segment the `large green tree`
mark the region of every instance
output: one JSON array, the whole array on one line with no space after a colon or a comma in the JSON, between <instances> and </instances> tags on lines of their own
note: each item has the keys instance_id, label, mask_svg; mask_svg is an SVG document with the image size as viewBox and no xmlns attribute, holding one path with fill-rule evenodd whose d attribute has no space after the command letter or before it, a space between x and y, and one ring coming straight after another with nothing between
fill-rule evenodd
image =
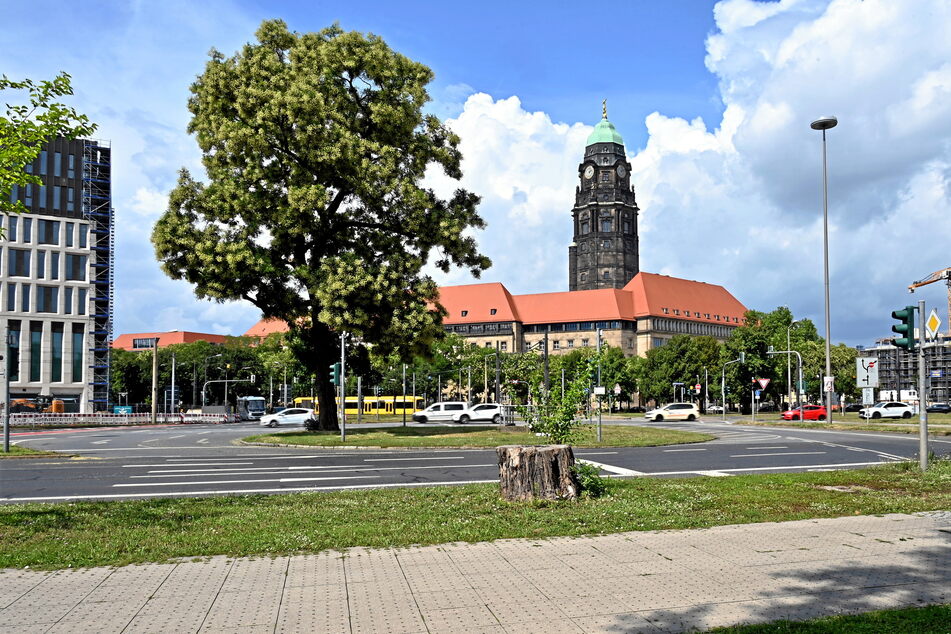
<instances>
[{"instance_id":1,"label":"large green tree","mask_svg":"<svg viewBox=\"0 0 951 634\"><path fill-rule=\"evenodd\" d=\"M11 91L11 95L17 103L6 102L5 116L0 116L0 213L21 213L27 210L20 201L10 201L10 193L14 185L41 184L40 178L25 171L24 167L34 161L41 151L43 143L57 136L71 139L92 134L97 126L89 122L88 117L56 101L60 97L73 94L69 74L61 73L52 80L38 82L28 79L17 81L9 79L6 75L0 76L0 92Z\"/></svg>"},{"instance_id":2,"label":"large green tree","mask_svg":"<svg viewBox=\"0 0 951 634\"><path fill-rule=\"evenodd\" d=\"M433 76L430 69L390 49L381 38L331 27L316 33L292 34L281 20L262 22L256 40L229 58L214 50L204 72L191 87L189 130L201 147L207 179L200 182L184 169L151 238L166 274L193 283L197 296L221 301L243 299L257 306L265 317L283 318L291 328L288 340L296 355L317 378L321 429L337 429L336 412L328 368L338 357L338 334L344 332L384 353L398 349L406 358L425 349L441 332L436 283L422 271L428 261L446 272L452 265L467 267L475 276L490 265L466 230L485 226L476 209L479 197L460 188L447 200L419 184L428 168L437 168L453 179L461 178L458 139L436 118L421 111L429 99L426 88Z\"/></svg>"}]
</instances>

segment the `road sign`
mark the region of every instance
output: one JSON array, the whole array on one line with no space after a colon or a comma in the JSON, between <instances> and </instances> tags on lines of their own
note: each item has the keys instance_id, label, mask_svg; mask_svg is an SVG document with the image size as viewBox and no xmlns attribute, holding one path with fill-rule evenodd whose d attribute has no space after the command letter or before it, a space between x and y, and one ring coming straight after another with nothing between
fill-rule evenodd
<instances>
[{"instance_id":1,"label":"road sign","mask_svg":"<svg viewBox=\"0 0 951 634\"><path fill-rule=\"evenodd\" d=\"M607 389L603 386L595 386L594 389L594 394L597 395L605 395Z\"/></svg>"},{"instance_id":2,"label":"road sign","mask_svg":"<svg viewBox=\"0 0 951 634\"><path fill-rule=\"evenodd\" d=\"M757 381L761 387L762 389L766 389L770 382L770 379L766 378L762 379L757 379Z\"/></svg>"},{"instance_id":3,"label":"road sign","mask_svg":"<svg viewBox=\"0 0 951 634\"><path fill-rule=\"evenodd\" d=\"M613 391L616 396L620 395L622 390L620 385L616 383L613 389Z\"/></svg>"},{"instance_id":4,"label":"road sign","mask_svg":"<svg viewBox=\"0 0 951 634\"><path fill-rule=\"evenodd\" d=\"M863 357L856 358L856 386L862 388L874 388L879 387L879 358Z\"/></svg>"},{"instance_id":5,"label":"road sign","mask_svg":"<svg viewBox=\"0 0 951 634\"><path fill-rule=\"evenodd\" d=\"M925 323L927 331L931 339L935 339L938 331L942 323L935 309L932 308L931 312Z\"/></svg>"},{"instance_id":6,"label":"road sign","mask_svg":"<svg viewBox=\"0 0 951 634\"><path fill-rule=\"evenodd\" d=\"M762 390L755 390L755 398L758 399L760 398Z\"/></svg>"},{"instance_id":7,"label":"road sign","mask_svg":"<svg viewBox=\"0 0 951 634\"><path fill-rule=\"evenodd\" d=\"M823 379L824 392L834 392L834 377L830 376L824 376Z\"/></svg>"},{"instance_id":8,"label":"road sign","mask_svg":"<svg viewBox=\"0 0 951 634\"><path fill-rule=\"evenodd\" d=\"M930 377L933 378L941 378L945 375L944 374L942 369L932 369L934 370L930 370Z\"/></svg>"},{"instance_id":9,"label":"road sign","mask_svg":"<svg viewBox=\"0 0 951 634\"><path fill-rule=\"evenodd\" d=\"M698 383L694 386L695 390L701 390L701 386L702 387L700 383Z\"/></svg>"},{"instance_id":10,"label":"road sign","mask_svg":"<svg viewBox=\"0 0 951 634\"><path fill-rule=\"evenodd\" d=\"M870 387L862 388L862 405L872 405L874 402L874 388Z\"/></svg>"},{"instance_id":11,"label":"road sign","mask_svg":"<svg viewBox=\"0 0 951 634\"><path fill-rule=\"evenodd\" d=\"M113 414L133 414L133 407L130 405L113 405Z\"/></svg>"}]
</instances>

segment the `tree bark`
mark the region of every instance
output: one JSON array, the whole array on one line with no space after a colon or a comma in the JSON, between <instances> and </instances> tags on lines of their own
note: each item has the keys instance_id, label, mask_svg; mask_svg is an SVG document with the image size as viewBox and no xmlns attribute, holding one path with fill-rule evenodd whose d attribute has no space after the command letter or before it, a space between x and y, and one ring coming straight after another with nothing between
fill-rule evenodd
<instances>
[{"instance_id":1,"label":"tree bark","mask_svg":"<svg viewBox=\"0 0 951 634\"><path fill-rule=\"evenodd\" d=\"M575 464L572 449L569 445L527 446L515 445L497 446L498 461L500 472L500 489L502 497L509 501L520 501L538 499L556 500L578 498L580 487L571 467Z\"/></svg>"}]
</instances>

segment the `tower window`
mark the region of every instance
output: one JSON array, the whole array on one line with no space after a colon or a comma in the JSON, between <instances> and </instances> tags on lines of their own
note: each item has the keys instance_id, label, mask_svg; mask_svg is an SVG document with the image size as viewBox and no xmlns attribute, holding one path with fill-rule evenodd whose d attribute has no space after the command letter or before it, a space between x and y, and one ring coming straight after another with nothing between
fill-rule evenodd
<instances>
[{"instance_id":1,"label":"tower window","mask_svg":"<svg viewBox=\"0 0 951 634\"><path fill-rule=\"evenodd\" d=\"M623 224L624 232L628 234L631 233L631 223L629 220L625 220Z\"/></svg>"},{"instance_id":2,"label":"tower window","mask_svg":"<svg viewBox=\"0 0 951 634\"><path fill-rule=\"evenodd\" d=\"M601 232L609 232L613 231L613 220L609 218L603 218L602 216L601 223Z\"/></svg>"},{"instance_id":3,"label":"tower window","mask_svg":"<svg viewBox=\"0 0 951 634\"><path fill-rule=\"evenodd\" d=\"M586 273L582 272L580 275L580 280L581 282L585 282L586 280Z\"/></svg>"},{"instance_id":4,"label":"tower window","mask_svg":"<svg viewBox=\"0 0 951 634\"><path fill-rule=\"evenodd\" d=\"M610 180L610 176L611 172L608 170L601 172L601 182L609 182Z\"/></svg>"},{"instance_id":5,"label":"tower window","mask_svg":"<svg viewBox=\"0 0 951 634\"><path fill-rule=\"evenodd\" d=\"M580 230L581 234L586 234L590 232L590 225L588 221L582 221L580 224Z\"/></svg>"},{"instance_id":6,"label":"tower window","mask_svg":"<svg viewBox=\"0 0 951 634\"><path fill-rule=\"evenodd\" d=\"M613 241L605 239L607 240L602 240L601 246L605 249L610 249L612 246L612 242Z\"/></svg>"},{"instance_id":7,"label":"tower window","mask_svg":"<svg viewBox=\"0 0 951 634\"><path fill-rule=\"evenodd\" d=\"M609 279L610 279L610 272L608 271L604 271L602 274L602 278L606 280Z\"/></svg>"}]
</instances>

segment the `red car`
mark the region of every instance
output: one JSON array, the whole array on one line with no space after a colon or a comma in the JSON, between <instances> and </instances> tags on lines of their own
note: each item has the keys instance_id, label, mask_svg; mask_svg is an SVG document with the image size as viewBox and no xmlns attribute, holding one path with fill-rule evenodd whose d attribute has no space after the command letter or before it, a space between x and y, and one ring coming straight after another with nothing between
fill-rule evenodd
<instances>
[{"instance_id":1,"label":"red car","mask_svg":"<svg viewBox=\"0 0 951 634\"><path fill-rule=\"evenodd\" d=\"M804 416L805 420L826 420L827 414L825 407L818 405L804 405L805 411ZM800 408L797 407L783 412L782 415L783 420L802 420L803 416L800 412Z\"/></svg>"}]
</instances>

